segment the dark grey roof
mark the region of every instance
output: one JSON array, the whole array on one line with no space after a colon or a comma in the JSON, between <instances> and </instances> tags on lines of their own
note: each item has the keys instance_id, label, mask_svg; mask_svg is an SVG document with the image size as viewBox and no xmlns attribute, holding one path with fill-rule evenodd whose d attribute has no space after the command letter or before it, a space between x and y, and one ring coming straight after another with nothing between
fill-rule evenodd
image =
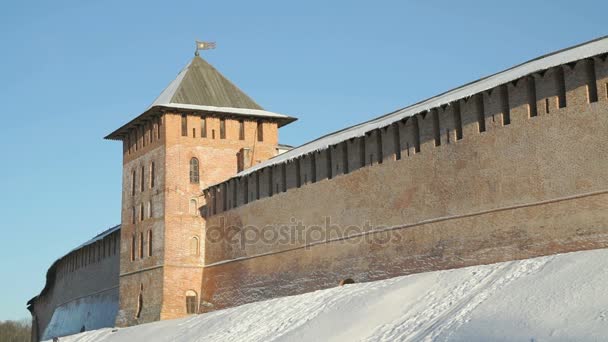
<instances>
[{"instance_id":1,"label":"dark grey roof","mask_svg":"<svg viewBox=\"0 0 608 342\"><path fill-rule=\"evenodd\" d=\"M147 116L166 110L176 109L181 112L199 112L217 115L228 115L267 119L276 121L280 127L297 120L296 118L282 114L267 111L226 78L211 65L197 55L186 65L172 82L166 87L145 112L121 127L106 137L106 139L121 139L132 125L137 125L139 121L145 121Z\"/></svg>"},{"instance_id":2,"label":"dark grey roof","mask_svg":"<svg viewBox=\"0 0 608 342\"><path fill-rule=\"evenodd\" d=\"M264 109L215 69L215 68L200 57L196 55L191 61L182 71L178 76L159 96L154 102L151 107L156 105L179 104L208 106L253 109L262 110Z\"/></svg>"}]
</instances>

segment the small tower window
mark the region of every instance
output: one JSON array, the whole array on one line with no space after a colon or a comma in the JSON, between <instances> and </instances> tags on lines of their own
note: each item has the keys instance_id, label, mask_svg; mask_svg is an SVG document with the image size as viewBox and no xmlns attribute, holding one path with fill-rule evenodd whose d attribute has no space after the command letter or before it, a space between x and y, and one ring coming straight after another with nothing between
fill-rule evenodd
<instances>
[{"instance_id":1,"label":"small tower window","mask_svg":"<svg viewBox=\"0 0 608 342\"><path fill-rule=\"evenodd\" d=\"M140 205L140 213L139 211L140 218L139 216L140 221L143 221L145 217L144 212L145 214L144 209L144 205L142 202Z\"/></svg>"},{"instance_id":2,"label":"small tower window","mask_svg":"<svg viewBox=\"0 0 608 342\"><path fill-rule=\"evenodd\" d=\"M200 179L199 178L199 162L197 158L192 158L190 161L190 174L189 172L190 179L190 183L199 183Z\"/></svg>"},{"instance_id":3,"label":"small tower window","mask_svg":"<svg viewBox=\"0 0 608 342\"><path fill-rule=\"evenodd\" d=\"M207 122L206 118L203 117L201 120L201 136L202 138L206 138L207 136Z\"/></svg>"},{"instance_id":4,"label":"small tower window","mask_svg":"<svg viewBox=\"0 0 608 342\"><path fill-rule=\"evenodd\" d=\"M188 290L186 293L186 310L187 314L196 314L198 311L198 297L196 292L192 290Z\"/></svg>"},{"instance_id":5,"label":"small tower window","mask_svg":"<svg viewBox=\"0 0 608 342\"><path fill-rule=\"evenodd\" d=\"M135 195L136 185L136 171L134 170L132 170L131 175L131 195L133 196Z\"/></svg>"},{"instance_id":6,"label":"small tower window","mask_svg":"<svg viewBox=\"0 0 608 342\"><path fill-rule=\"evenodd\" d=\"M152 256L152 247L153 249L152 240L152 230L148 230L148 238L147 242L148 256Z\"/></svg>"},{"instance_id":7,"label":"small tower window","mask_svg":"<svg viewBox=\"0 0 608 342\"><path fill-rule=\"evenodd\" d=\"M136 238L135 234L132 235L131 248L131 261L133 261L135 260L136 250Z\"/></svg>"},{"instance_id":8,"label":"small tower window","mask_svg":"<svg viewBox=\"0 0 608 342\"><path fill-rule=\"evenodd\" d=\"M198 237L192 237L190 240L190 255L194 256L198 256L200 248L199 247L199 241Z\"/></svg>"},{"instance_id":9,"label":"small tower window","mask_svg":"<svg viewBox=\"0 0 608 342\"><path fill-rule=\"evenodd\" d=\"M198 205L196 199L191 199L189 205L189 213L192 215L196 215L197 213L197 209Z\"/></svg>"},{"instance_id":10,"label":"small tower window","mask_svg":"<svg viewBox=\"0 0 608 342\"><path fill-rule=\"evenodd\" d=\"M187 117L186 115L182 115L181 118L181 134L182 136L186 136L188 135L187 124Z\"/></svg>"},{"instance_id":11,"label":"small tower window","mask_svg":"<svg viewBox=\"0 0 608 342\"><path fill-rule=\"evenodd\" d=\"M224 118L220 119L220 139L225 139L226 137L225 120L226 119L222 119Z\"/></svg>"},{"instance_id":12,"label":"small tower window","mask_svg":"<svg viewBox=\"0 0 608 342\"><path fill-rule=\"evenodd\" d=\"M141 168L141 177L140 188L141 192L144 192L145 190L145 168L143 165Z\"/></svg>"},{"instance_id":13,"label":"small tower window","mask_svg":"<svg viewBox=\"0 0 608 342\"><path fill-rule=\"evenodd\" d=\"M239 120L239 138L240 140L244 140L245 138L245 131L244 122L243 120Z\"/></svg>"},{"instance_id":14,"label":"small tower window","mask_svg":"<svg viewBox=\"0 0 608 342\"><path fill-rule=\"evenodd\" d=\"M141 260L144 256L144 237L143 232L141 232L139 238L139 257Z\"/></svg>"},{"instance_id":15,"label":"small tower window","mask_svg":"<svg viewBox=\"0 0 608 342\"><path fill-rule=\"evenodd\" d=\"M155 164L153 161L150 166L150 188L154 188L155 184Z\"/></svg>"},{"instance_id":16,"label":"small tower window","mask_svg":"<svg viewBox=\"0 0 608 342\"><path fill-rule=\"evenodd\" d=\"M257 140L258 142L262 142L263 140L263 123L261 122L257 122Z\"/></svg>"}]
</instances>

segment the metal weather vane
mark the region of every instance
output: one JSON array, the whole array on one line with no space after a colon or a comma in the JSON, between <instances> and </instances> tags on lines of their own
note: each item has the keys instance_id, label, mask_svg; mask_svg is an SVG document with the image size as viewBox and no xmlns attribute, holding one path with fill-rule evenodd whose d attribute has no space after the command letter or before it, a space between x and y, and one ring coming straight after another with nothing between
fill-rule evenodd
<instances>
[{"instance_id":1,"label":"metal weather vane","mask_svg":"<svg viewBox=\"0 0 608 342\"><path fill-rule=\"evenodd\" d=\"M216 43L214 42L205 42L196 40L195 42L196 44L195 56L199 56L199 51L202 50L206 50L215 49L216 47Z\"/></svg>"}]
</instances>

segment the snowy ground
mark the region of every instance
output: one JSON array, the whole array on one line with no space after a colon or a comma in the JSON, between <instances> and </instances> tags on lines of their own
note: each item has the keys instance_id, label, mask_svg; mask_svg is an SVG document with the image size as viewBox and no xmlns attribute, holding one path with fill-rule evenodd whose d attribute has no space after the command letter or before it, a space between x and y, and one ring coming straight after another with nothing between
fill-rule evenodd
<instances>
[{"instance_id":1,"label":"snowy ground","mask_svg":"<svg viewBox=\"0 0 608 342\"><path fill-rule=\"evenodd\" d=\"M357 341L542 341L550 340L605 341L608 337L608 248L511 262L405 276L382 281L349 285L311 293L250 304L234 308L172 321L165 321L117 330L105 329L62 338L61 342L82 342L111 341L121 342L150 341Z\"/></svg>"}]
</instances>

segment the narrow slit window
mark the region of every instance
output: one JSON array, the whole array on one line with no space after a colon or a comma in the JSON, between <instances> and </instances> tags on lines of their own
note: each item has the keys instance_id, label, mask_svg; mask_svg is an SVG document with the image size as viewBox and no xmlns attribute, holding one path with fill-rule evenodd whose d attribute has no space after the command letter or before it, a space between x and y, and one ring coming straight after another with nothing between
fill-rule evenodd
<instances>
[{"instance_id":1,"label":"narrow slit window","mask_svg":"<svg viewBox=\"0 0 608 342\"><path fill-rule=\"evenodd\" d=\"M505 85L501 87L501 91L500 93L501 97L501 101L503 118L503 125L509 125L511 121L510 116L510 111L509 94L507 85Z\"/></svg>"},{"instance_id":2,"label":"narrow slit window","mask_svg":"<svg viewBox=\"0 0 608 342\"><path fill-rule=\"evenodd\" d=\"M183 136L187 136L188 132L187 131L187 117L186 115L182 115L181 118L181 135Z\"/></svg>"},{"instance_id":3,"label":"narrow slit window","mask_svg":"<svg viewBox=\"0 0 608 342\"><path fill-rule=\"evenodd\" d=\"M562 67L558 67L556 70L556 77L558 93L558 108L563 108L567 106L566 98L565 79L564 75L564 71Z\"/></svg>"},{"instance_id":4,"label":"narrow slit window","mask_svg":"<svg viewBox=\"0 0 608 342\"><path fill-rule=\"evenodd\" d=\"M190 183L199 183L200 179L199 174L199 162L197 158L191 158L190 163L190 174L189 172L190 179Z\"/></svg>"},{"instance_id":5,"label":"narrow slit window","mask_svg":"<svg viewBox=\"0 0 608 342\"><path fill-rule=\"evenodd\" d=\"M143 221L145 217L144 214L144 204L142 203L140 204L140 208L139 217L140 221Z\"/></svg>"},{"instance_id":6,"label":"narrow slit window","mask_svg":"<svg viewBox=\"0 0 608 342\"><path fill-rule=\"evenodd\" d=\"M550 98L545 98L545 111L547 114L550 113Z\"/></svg>"},{"instance_id":7,"label":"narrow slit window","mask_svg":"<svg viewBox=\"0 0 608 342\"><path fill-rule=\"evenodd\" d=\"M535 117L538 115L537 110L537 100L536 87L535 80L533 76L532 76L528 78L528 111L529 117Z\"/></svg>"},{"instance_id":8,"label":"narrow slit window","mask_svg":"<svg viewBox=\"0 0 608 342\"><path fill-rule=\"evenodd\" d=\"M224 118L220 119L220 139L225 139L226 137L225 120L226 119L222 119Z\"/></svg>"},{"instance_id":9,"label":"narrow slit window","mask_svg":"<svg viewBox=\"0 0 608 342\"><path fill-rule=\"evenodd\" d=\"M239 139L241 140L245 140L245 131L244 122L243 120L239 120Z\"/></svg>"},{"instance_id":10,"label":"narrow slit window","mask_svg":"<svg viewBox=\"0 0 608 342\"><path fill-rule=\"evenodd\" d=\"M136 171L134 170L132 170L131 175L131 195L134 196L135 196L136 188Z\"/></svg>"},{"instance_id":11,"label":"narrow slit window","mask_svg":"<svg viewBox=\"0 0 608 342\"><path fill-rule=\"evenodd\" d=\"M598 101L597 83L595 71L595 63L593 59L588 60L586 65L587 67L587 77L588 83L587 87L588 97L588 103L594 103Z\"/></svg>"},{"instance_id":12,"label":"narrow slit window","mask_svg":"<svg viewBox=\"0 0 608 342\"><path fill-rule=\"evenodd\" d=\"M207 120L204 116L202 119L201 117L201 136L202 138L206 138L207 136Z\"/></svg>"},{"instance_id":13,"label":"narrow slit window","mask_svg":"<svg viewBox=\"0 0 608 342\"><path fill-rule=\"evenodd\" d=\"M155 186L155 164L153 161L150 165L150 188L154 188Z\"/></svg>"},{"instance_id":14,"label":"narrow slit window","mask_svg":"<svg viewBox=\"0 0 608 342\"><path fill-rule=\"evenodd\" d=\"M140 187L140 191L143 192L145 191L145 167L143 166L141 166L141 176Z\"/></svg>"},{"instance_id":15,"label":"narrow slit window","mask_svg":"<svg viewBox=\"0 0 608 342\"><path fill-rule=\"evenodd\" d=\"M135 234L132 235L131 248L131 261L133 261L135 260L136 250L136 238Z\"/></svg>"},{"instance_id":16,"label":"narrow slit window","mask_svg":"<svg viewBox=\"0 0 608 342\"><path fill-rule=\"evenodd\" d=\"M148 257L152 256L153 254L152 233L153 235L152 230L148 230L147 243L148 254L147 252Z\"/></svg>"},{"instance_id":17,"label":"narrow slit window","mask_svg":"<svg viewBox=\"0 0 608 342\"><path fill-rule=\"evenodd\" d=\"M380 129L379 129L377 130L376 131L376 143L378 158L378 162L380 165L383 161L382 134Z\"/></svg>"},{"instance_id":18,"label":"narrow slit window","mask_svg":"<svg viewBox=\"0 0 608 342\"><path fill-rule=\"evenodd\" d=\"M454 103L454 119L456 134L456 140L459 140L463 139L463 133L462 122L460 104L458 101Z\"/></svg>"},{"instance_id":19,"label":"narrow slit window","mask_svg":"<svg viewBox=\"0 0 608 342\"><path fill-rule=\"evenodd\" d=\"M144 237L143 232L140 232L139 239L139 257L141 260L144 256Z\"/></svg>"},{"instance_id":20,"label":"narrow slit window","mask_svg":"<svg viewBox=\"0 0 608 342\"><path fill-rule=\"evenodd\" d=\"M264 138L263 125L263 123L261 122L257 122L257 140L258 142L262 142Z\"/></svg>"},{"instance_id":21,"label":"narrow slit window","mask_svg":"<svg viewBox=\"0 0 608 342\"><path fill-rule=\"evenodd\" d=\"M394 141L395 159L400 161L401 157L401 151L400 138L399 123L397 123L393 125L393 136Z\"/></svg>"},{"instance_id":22,"label":"narrow slit window","mask_svg":"<svg viewBox=\"0 0 608 342\"><path fill-rule=\"evenodd\" d=\"M477 111L478 129L480 133L484 132L486 131L485 118L485 107L484 102L483 93L477 96Z\"/></svg>"},{"instance_id":23,"label":"narrow slit window","mask_svg":"<svg viewBox=\"0 0 608 342\"><path fill-rule=\"evenodd\" d=\"M437 109L432 109L430 113L431 115L433 129L434 145L436 146L440 146L441 144L441 139L440 134L441 136L441 131L439 119L439 115Z\"/></svg>"}]
</instances>

